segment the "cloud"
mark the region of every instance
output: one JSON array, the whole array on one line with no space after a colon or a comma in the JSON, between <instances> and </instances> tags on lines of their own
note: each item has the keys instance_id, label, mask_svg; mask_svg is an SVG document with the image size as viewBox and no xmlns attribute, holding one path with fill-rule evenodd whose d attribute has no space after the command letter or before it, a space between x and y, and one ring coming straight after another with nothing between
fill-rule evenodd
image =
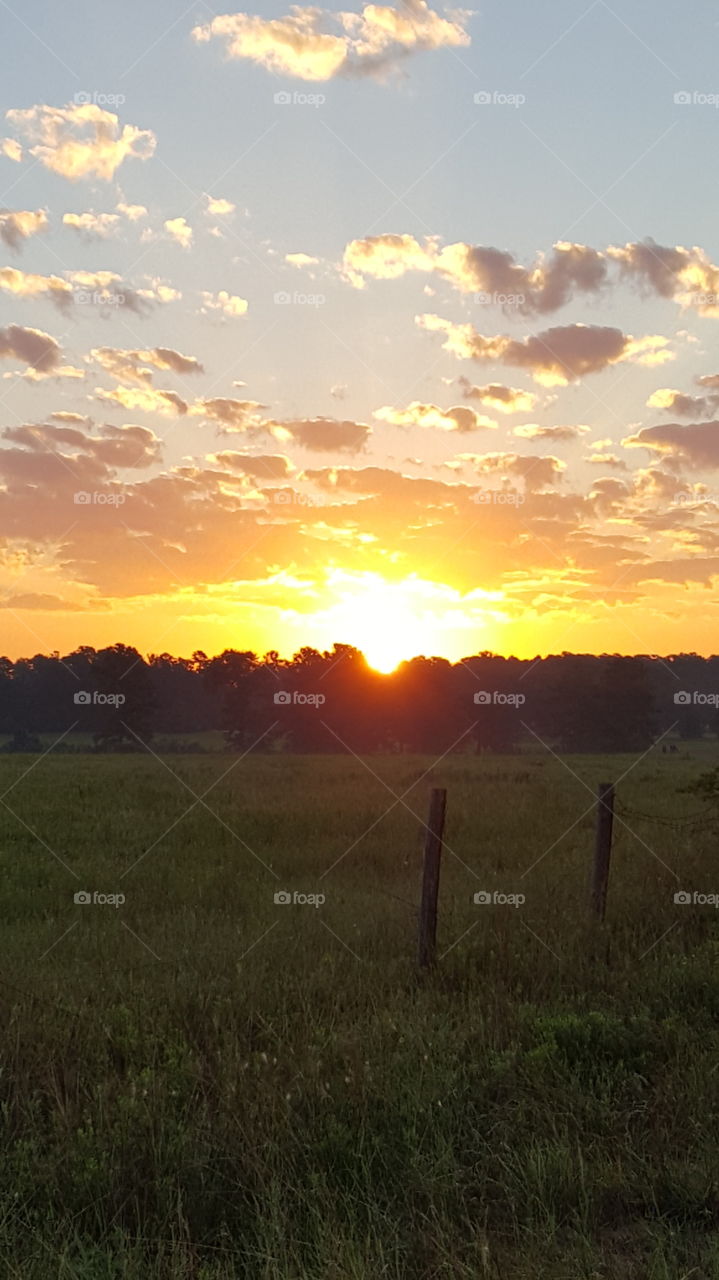
<instances>
[{"instance_id":1,"label":"cloud","mask_svg":"<svg viewBox=\"0 0 719 1280\"><path fill-rule=\"evenodd\" d=\"M0 154L17 163L23 162L23 149L19 142L8 137L0 139Z\"/></svg>"},{"instance_id":2,"label":"cloud","mask_svg":"<svg viewBox=\"0 0 719 1280\"><path fill-rule=\"evenodd\" d=\"M6 112L6 118L19 129L29 143L28 152L47 168L70 180L92 177L111 182L119 166L128 158L148 159L155 152L156 136L150 131L127 125L121 128L118 116L91 103L69 104L60 109L40 104L27 109L12 109Z\"/></svg>"},{"instance_id":3,"label":"cloud","mask_svg":"<svg viewBox=\"0 0 719 1280\"><path fill-rule=\"evenodd\" d=\"M685 425L675 423L644 428L621 442L626 447L642 447L662 456L665 464L677 466L684 465L692 469L714 469L719 467L719 420L702 423Z\"/></svg>"},{"instance_id":4,"label":"cloud","mask_svg":"<svg viewBox=\"0 0 719 1280\"><path fill-rule=\"evenodd\" d=\"M215 198L206 194L205 199L207 203L205 212L210 216L226 217L235 212L236 205L227 199L221 198Z\"/></svg>"},{"instance_id":5,"label":"cloud","mask_svg":"<svg viewBox=\"0 0 719 1280\"><path fill-rule=\"evenodd\" d=\"M290 460L284 455L250 455L233 451L225 451L208 457L208 461L224 466L232 470L238 470L258 480L281 480L286 478L293 470Z\"/></svg>"},{"instance_id":6,"label":"cloud","mask_svg":"<svg viewBox=\"0 0 719 1280\"><path fill-rule=\"evenodd\" d=\"M513 453L492 453L468 458L473 463L477 473L482 475L500 473L523 481L529 491L535 491L552 485L560 479L567 465L556 457L551 456L541 457L537 455L520 455Z\"/></svg>"},{"instance_id":7,"label":"cloud","mask_svg":"<svg viewBox=\"0 0 719 1280\"><path fill-rule=\"evenodd\" d=\"M478 333L471 324L457 324L434 315L423 315L416 318L418 325L426 330L445 334L444 348L459 358L497 362L529 370L535 381L547 387L568 385L591 373L599 372L613 364L629 360L648 365L658 364L673 357L666 349L668 340L658 335L635 339L616 328L577 324L553 328L520 340L501 335L486 337Z\"/></svg>"},{"instance_id":8,"label":"cloud","mask_svg":"<svg viewBox=\"0 0 719 1280\"><path fill-rule=\"evenodd\" d=\"M494 410L507 414L511 414L519 412L532 412L539 398L533 393L501 384L494 383L481 386L473 385L466 377L462 376L458 380L458 384L462 389L465 398L474 399L488 406Z\"/></svg>"},{"instance_id":9,"label":"cloud","mask_svg":"<svg viewBox=\"0 0 719 1280\"><path fill-rule=\"evenodd\" d=\"M390 68L408 55L416 51L467 46L471 42L465 28L469 13L455 11L450 19L445 19L429 8L425 0L407 0L400 8L369 4L358 14L343 11L333 12L314 7L293 6L290 15L279 19L267 19L242 13L216 16L209 24L196 27L191 34L199 44L217 38L224 42L228 58L250 60L273 72L309 81L325 81L340 75L376 74Z\"/></svg>"},{"instance_id":10,"label":"cloud","mask_svg":"<svg viewBox=\"0 0 719 1280\"><path fill-rule=\"evenodd\" d=\"M298 268L302 268L318 264L319 259L302 252L286 254L284 259L288 264Z\"/></svg>"},{"instance_id":11,"label":"cloud","mask_svg":"<svg viewBox=\"0 0 719 1280\"><path fill-rule=\"evenodd\" d=\"M225 291L214 294L208 291L202 291L203 305L200 310L200 315L218 311L228 318L238 318L244 316L248 309L248 302L237 295L231 295Z\"/></svg>"},{"instance_id":12,"label":"cloud","mask_svg":"<svg viewBox=\"0 0 719 1280\"><path fill-rule=\"evenodd\" d=\"M140 385L151 386L153 381L153 369L164 371L172 371L182 376L204 372L204 367L195 357L187 356L168 348L161 348L132 350L102 347L90 350L90 358L98 364L111 376L121 382Z\"/></svg>"},{"instance_id":13,"label":"cloud","mask_svg":"<svg viewBox=\"0 0 719 1280\"><path fill-rule=\"evenodd\" d=\"M91 210L80 214L74 213L67 213L63 215L63 224L73 229L88 239L99 238L107 238L115 233L121 220L119 214L101 213L95 213Z\"/></svg>"},{"instance_id":14,"label":"cloud","mask_svg":"<svg viewBox=\"0 0 719 1280\"><path fill-rule=\"evenodd\" d=\"M448 431L470 432L482 428L496 428L496 423L490 419L477 415L472 409L462 406L456 406L443 411L434 405L413 402L405 409L401 410L395 407L385 406L375 411L374 416L377 420L394 425L433 428Z\"/></svg>"},{"instance_id":15,"label":"cloud","mask_svg":"<svg viewBox=\"0 0 719 1280\"><path fill-rule=\"evenodd\" d=\"M628 469L626 462L613 453L601 452L596 452L584 457L584 461L592 465L599 465L607 468L626 471Z\"/></svg>"},{"instance_id":16,"label":"cloud","mask_svg":"<svg viewBox=\"0 0 719 1280\"><path fill-rule=\"evenodd\" d=\"M147 387L134 389L118 387L109 391L95 387L95 399L118 405L126 409L150 413L156 412L165 415L187 415L189 405L175 392Z\"/></svg>"},{"instance_id":17,"label":"cloud","mask_svg":"<svg viewBox=\"0 0 719 1280\"><path fill-rule=\"evenodd\" d=\"M42 210L32 211L20 211L0 210L0 240L11 249L19 249L27 238L46 230L49 224L46 212Z\"/></svg>"},{"instance_id":18,"label":"cloud","mask_svg":"<svg viewBox=\"0 0 719 1280\"><path fill-rule=\"evenodd\" d=\"M646 291L678 302L684 307L695 307L700 314L719 318L719 269L699 246L688 249L682 246L667 247L656 244L650 237L642 242L634 242L608 248L608 255L618 262L625 277L637 280Z\"/></svg>"},{"instance_id":19,"label":"cloud","mask_svg":"<svg viewBox=\"0 0 719 1280\"><path fill-rule=\"evenodd\" d=\"M590 427L586 425L567 425L543 426L536 424L527 424L514 427L513 435L526 439L545 439L557 441L562 441L576 439L590 431Z\"/></svg>"},{"instance_id":20,"label":"cloud","mask_svg":"<svg viewBox=\"0 0 719 1280\"><path fill-rule=\"evenodd\" d=\"M7 428L3 432L3 438L36 452L60 452L62 456L73 458L73 452L87 455L106 467L143 469L161 461L161 442L149 428L133 425L116 426L109 424L104 424L98 428L98 434L93 436L73 425L55 426L51 424L41 424Z\"/></svg>"},{"instance_id":21,"label":"cloud","mask_svg":"<svg viewBox=\"0 0 719 1280\"><path fill-rule=\"evenodd\" d=\"M70 411L56 411L50 414L51 419L64 423L88 426L92 425L92 420L89 416Z\"/></svg>"},{"instance_id":22,"label":"cloud","mask_svg":"<svg viewBox=\"0 0 719 1280\"><path fill-rule=\"evenodd\" d=\"M116 207L117 211L129 221L133 223L147 216L148 210L144 205L130 204L119 202Z\"/></svg>"},{"instance_id":23,"label":"cloud","mask_svg":"<svg viewBox=\"0 0 719 1280\"><path fill-rule=\"evenodd\" d=\"M371 430L369 426L351 421L342 421L330 418L318 417L313 419L299 420L283 420L264 424L266 428L272 428L275 435L282 439L290 438L302 447L312 451L345 452L356 453L364 447L370 435Z\"/></svg>"},{"instance_id":24,"label":"cloud","mask_svg":"<svg viewBox=\"0 0 719 1280\"><path fill-rule=\"evenodd\" d=\"M59 367L61 354L59 344L52 336L41 330L14 325L0 330L0 357L16 357L39 373L48 374Z\"/></svg>"},{"instance_id":25,"label":"cloud","mask_svg":"<svg viewBox=\"0 0 719 1280\"><path fill-rule=\"evenodd\" d=\"M143 315L148 311L150 302L168 301L181 296L177 291L165 287L155 282L150 288L135 290L124 284L120 276L113 272L105 271L69 271L65 273L65 278L28 273L12 267L0 268L0 290L24 298L36 298L46 296L64 311L72 302L80 306L98 306L101 312L121 306L138 315Z\"/></svg>"},{"instance_id":26,"label":"cloud","mask_svg":"<svg viewBox=\"0 0 719 1280\"><path fill-rule=\"evenodd\" d=\"M84 612L84 606L66 601L61 598L48 593L30 593L20 593L0 599L0 609L7 609L13 611L29 610L46 612L51 611Z\"/></svg>"},{"instance_id":27,"label":"cloud","mask_svg":"<svg viewBox=\"0 0 719 1280\"><path fill-rule=\"evenodd\" d=\"M584 245L557 241L550 255L540 255L529 269L518 264L512 254L493 247L472 245L460 242L441 247L439 237L427 237L423 244L410 235L383 234L352 241L345 248L341 271L355 287L363 287L366 277L378 279L395 279L410 271L436 274L461 292L482 295L482 300L510 306L526 314L555 312L573 298L574 294L596 294L607 282L607 264L603 254Z\"/></svg>"},{"instance_id":28,"label":"cloud","mask_svg":"<svg viewBox=\"0 0 719 1280\"><path fill-rule=\"evenodd\" d=\"M192 415L206 418L217 423L226 432L241 431L257 427L264 422L260 412L268 407L255 401L240 400L231 398L217 397L197 400L192 407Z\"/></svg>"},{"instance_id":29,"label":"cloud","mask_svg":"<svg viewBox=\"0 0 719 1280\"><path fill-rule=\"evenodd\" d=\"M190 249L193 239L193 230L187 223L184 217L177 217L175 218L166 220L163 225L165 229L173 240L184 249Z\"/></svg>"},{"instance_id":30,"label":"cloud","mask_svg":"<svg viewBox=\"0 0 719 1280\"><path fill-rule=\"evenodd\" d=\"M719 401L719 394L702 397L692 396L670 388L661 388L654 392L649 398L646 403L648 407L662 409L673 413L681 417L695 417L710 416L715 410Z\"/></svg>"}]
</instances>

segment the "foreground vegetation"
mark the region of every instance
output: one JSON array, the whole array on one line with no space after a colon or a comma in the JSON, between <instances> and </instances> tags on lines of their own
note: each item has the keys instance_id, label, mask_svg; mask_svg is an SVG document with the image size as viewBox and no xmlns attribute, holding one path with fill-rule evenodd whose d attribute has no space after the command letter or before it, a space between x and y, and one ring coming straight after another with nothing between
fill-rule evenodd
<instances>
[{"instance_id":1,"label":"foreground vegetation","mask_svg":"<svg viewBox=\"0 0 719 1280\"><path fill-rule=\"evenodd\" d=\"M716 747L689 744L673 756L619 757L450 757L437 766L420 757L139 756L6 756L0 760L2 891L0 1261L6 1276L92 1280L275 1280L435 1279L564 1280L708 1280L719 1275L719 1156L715 1139L719 1090L719 915L711 906L675 905L676 890L718 892L717 827L710 819L675 828L670 822L702 810L702 802L678 789L715 763ZM428 785L449 787L437 968L430 976L416 971L416 916ZM586 895L596 782L621 780L607 924L600 930L587 920ZM474 905L477 890L525 894L522 907ZM277 891L326 895L321 906L274 904ZM74 903L77 891L126 895L122 906Z\"/></svg>"}]
</instances>

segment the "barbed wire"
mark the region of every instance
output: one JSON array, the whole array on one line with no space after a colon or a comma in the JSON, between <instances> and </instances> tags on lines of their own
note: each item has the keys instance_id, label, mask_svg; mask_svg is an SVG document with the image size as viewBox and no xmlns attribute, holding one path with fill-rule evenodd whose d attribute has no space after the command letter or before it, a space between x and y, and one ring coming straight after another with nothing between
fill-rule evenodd
<instances>
[{"instance_id":1,"label":"barbed wire","mask_svg":"<svg viewBox=\"0 0 719 1280\"><path fill-rule=\"evenodd\" d=\"M712 818L717 819L719 815L716 810L706 809L700 813L694 814L681 819L662 816L654 814L648 814L618 801L615 796L615 809L621 816L641 819L657 825L678 829L702 823Z\"/></svg>"}]
</instances>

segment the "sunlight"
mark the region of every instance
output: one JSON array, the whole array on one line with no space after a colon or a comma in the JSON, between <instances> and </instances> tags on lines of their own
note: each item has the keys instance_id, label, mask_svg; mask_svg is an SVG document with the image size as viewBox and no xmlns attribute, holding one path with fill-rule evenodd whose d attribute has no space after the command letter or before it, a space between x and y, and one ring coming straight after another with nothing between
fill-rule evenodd
<instances>
[{"instance_id":1,"label":"sunlight","mask_svg":"<svg viewBox=\"0 0 719 1280\"><path fill-rule=\"evenodd\" d=\"M403 661L419 655L429 656L464 651L466 638L460 638L470 625L476 642L477 631L487 630L476 616L472 620L455 600L447 598L446 588L413 577L397 582L388 582L379 575L370 573L355 576L336 572L331 577L332 593L340 598L323 616L323 622L333 639L341 639L361 650L370 666L382 673L389 674Z\"/></svg>"}]
</instances>

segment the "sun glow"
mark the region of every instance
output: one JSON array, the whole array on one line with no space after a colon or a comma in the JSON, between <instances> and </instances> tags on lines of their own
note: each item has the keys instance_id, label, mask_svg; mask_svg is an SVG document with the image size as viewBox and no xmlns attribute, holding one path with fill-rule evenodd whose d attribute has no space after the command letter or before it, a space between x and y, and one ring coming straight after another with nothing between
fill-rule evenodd
<instances>
[{"instance_id":1,"label":"sun glow","mask_svg":"<svg viewBox=\"0 0 719 1280\"><path fill-rule=\"evenodd\" d=\"M336 573L330 585L338 602L322 615L322 626L335 639L351 644L361 650L370 666L381 673L390 673L403 661L419 655L430 656L454 654L455 659L467 651L467 632L470 628L476 637L486 637L487 618L471 618L472 611L462 609L458 598L448 599L445 587L413 577L397 582L386 581L380 575L369 573L356 576Z\"/></svg>"}]
</instances>

